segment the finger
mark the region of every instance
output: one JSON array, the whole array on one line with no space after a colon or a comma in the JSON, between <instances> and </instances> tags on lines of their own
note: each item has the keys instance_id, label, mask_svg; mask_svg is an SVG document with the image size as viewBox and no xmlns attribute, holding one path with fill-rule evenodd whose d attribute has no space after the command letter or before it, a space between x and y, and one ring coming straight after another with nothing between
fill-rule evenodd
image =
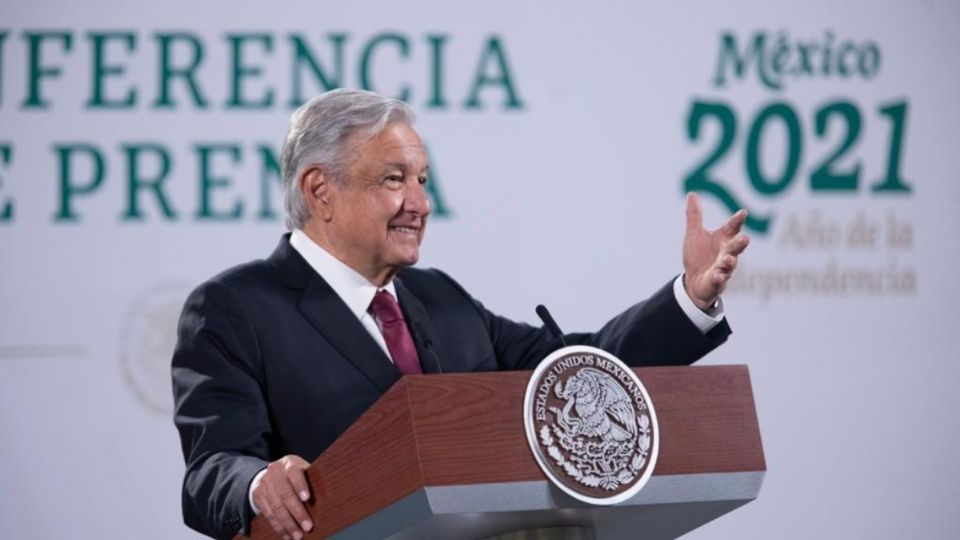
<instances>
[{"instance_id":1,"label":"finger","mask_svg":"<svg viewBox=\"0 0 960 540\"><path fill-rule=\"evenodd\" d=\"M310 531L312 528L312 522L302 502L289 481L280 495L280 499L283 505L289 514L295 521L299 530Z\"/></svg>"},{"instance_id":2,"label":"finger","mask_svg":"<svg viewBox=\"0 0 960 540\"><path fill-rule=\"evenodd\" d=\"M300 540L302 537L301 529L288 510L284 502L284 498L282 494L277 492L272 481L268 486L268 505L272 516L278 521L281 528L281 533L287 535L295 540ZM290 490L290 495L300 504L295 495ZM288 485L284 480L282 485Z\"/></svg>"},{"instance_id":3,"label":"finger","mask_svg":"<svg viewBox=\"0 0 960 540\"><path fill-rule=\"evenodd\" d=\"M728 242L725 247L726 252L735 256L740 255L746 248L749 244L750 240L748 236L744 235L739 235Z\"/></svg>"},{"instance_id":4,"label":"finger","mask_svg":"<svg viewBox=\"0 0 960 540\"><path fill-rule=\"evenodd\" d=\"M294 457L287 462L285 469L288 480L299 497L301 501L305 502L309 500L310 495L310 491L305 472L309 464L305 461L298 457Z\"/></svg>"},{"instance_id":5,"label":"finger","mask_svg":"<svg viewBox=\"0 0 960 540\"><path fill-rule=\"evenodd\" d=\"M747 211L744 209L739 209L721 228L722 232L728 236L733 236L739 233L747 217Z\"/></svg>"},{"instance_id":6,"label":"finger","mask_svg":"<svg viewBox=\"0 0 960 540\"><path fill-rule=\"evenodd\" d=\"M717 287L717 296L719 294L732 274L720 269L719 268L711 277L713 285Z\"/></svg>"},{"instance_id":7,"label":"finger","mask_svg":"<svg viewBox=\"0 0 960 540\"><path fill-rule=\"evenodd\" d=\"M702 226L702 210L699 196L695 193L691 192L687 194L686 203L686 218L687 222L686 226L688 232L699 230Z\"/></svg>"},{"instance_id":8,"label":"finger","mask_svg":"<svg viewBox=\"0 0 960 540\"><path fill-rule=\"evenodd\" d=\"M312 529L313 525L308 513L305 508L303 503L309 500L309 487L306 477L305 471L308 465L304 460L297 458L288 462L285 470L287 479L292 493L296 500L290 501L285 500L286 505L303 530L308 532Z\"/></svg>"},{"instance_id":9,"label":"finger","mask_svg":"<svg viewBox=\"0 0 960 540\"><path fill-rule=\"evenodd\" d=\"M260 514L266 519L276 534L283 535L284 531L283 527L274 515L272 508L269 506L268 502L261 497L260 499L256 500L257 505L260 510Z\"/></svg>"},{"instance_id":10,"label":"finger","mask_svg":"<svg viewBox=\"0 0 960 540\"><path fill-rule=\"evenodd\" d=\"M285 530L273 509L270 502L262 498L258 503L258 506L261 510L261 515L266 519L277 535L280 535L286 538Z\"/></svg>"},{"instance_id":11,"label":"finger","mask_svg":"<svg viewBox=\"0 0 960 540\"><path fill-rule=\"evenodd\" d=\"M283 506L279 502L275 505L276 510L271 510L269 521L270 521L276 533L287 540L300 540L302 537L302 533L292 518Z\"/></svg>"},{"instance_id":12,"label":"finger","mask_svg":"<svg viewBox=\"0 0 960 540\"><path fill-rule=\"evenodd\" d=\"M271 502L267 494L269 489L264 482L265 476L258 479L257 484L254 488L253 493L253 500L259 510L259 514L265 518L278 535L282 535L284 531L282 526L274 514Z\"/></svg>"},{"instance_id":13,"label":"finger","mask_svg":"<svg viewBox=\"0 0 960 540\"><path fill-rule=\"evenodd\" d=\"M720 262L719 269L726 273L732 273L736 267L737 263L737 257L728 254L721 257Z\"/></svg>"}]
</instances>

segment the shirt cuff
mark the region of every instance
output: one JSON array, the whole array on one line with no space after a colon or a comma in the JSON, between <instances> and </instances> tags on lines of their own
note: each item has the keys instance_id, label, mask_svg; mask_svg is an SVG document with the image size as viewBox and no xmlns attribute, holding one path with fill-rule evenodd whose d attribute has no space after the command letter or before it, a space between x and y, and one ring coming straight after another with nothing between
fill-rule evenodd
<instances>
[{"instance_id":1,"label":"shirt cuff","mask_svg":"<svg viewBox=\"0 0 960 540\"><path fill-rule=\"evenodd\" d=\"M683 282L684 274L680 274L675 280L673 284L673 291L676 299L682 310L698 329L705 334L713 328L723 320L724 316L722 299L718 299L717 303L706 311L704 311L697 307L687 293Z\"/></svg>"},{"instance_id":2,"label":"shirt cuff","mask_svg":"<svg viewBox=\"0 0 960 540\"><path fill-rule=\"evenodd\" d=\"M254 486L256 486L263 475L266 473L267 469L265 468L259 471L253 478L250 483L248 490L248 499L250 506L252 510L255 515L259 515L260 511L254 502L253 496Z\"/></svg>"}]
</instances>

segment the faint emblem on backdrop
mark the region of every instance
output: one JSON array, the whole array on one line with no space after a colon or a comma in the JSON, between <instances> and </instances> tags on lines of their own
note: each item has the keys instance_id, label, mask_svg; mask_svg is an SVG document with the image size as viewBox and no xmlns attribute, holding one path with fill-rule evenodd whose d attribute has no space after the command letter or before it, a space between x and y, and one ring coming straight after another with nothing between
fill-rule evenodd
<instances>
[{"instance_id":1,"label":"faint emblem on backdrop","mask_svg":"<svg viewBox=\"0 0 960 540\"><path fill-rule=\"evenodd\" d=\"M179 283L167 283L152 287L131 301L121 328L120 340L120 365L125 379L140 402L150 411L167 416L172 415L173 407L170 364L176 341L176 332L179 315L191 289L190 285Z\"/></svg>"},{"instance_id":2,"label":"faint emblem on backdrop","mask_svg":"<svg viewBox=\"0 0 960 540\"><path fill-rule=\"evenodd\" d=\"M570 346L556 351L539 364L528 384L524 404L525 425L528 442L536 460L548 478L566 493L582 501L594 504L613 504L624 501L637 493L652 475L659 451L659 434L656 415L648 393L634 372L613 355L596 348L584 346Z\"/></svg>"}]
</instances>

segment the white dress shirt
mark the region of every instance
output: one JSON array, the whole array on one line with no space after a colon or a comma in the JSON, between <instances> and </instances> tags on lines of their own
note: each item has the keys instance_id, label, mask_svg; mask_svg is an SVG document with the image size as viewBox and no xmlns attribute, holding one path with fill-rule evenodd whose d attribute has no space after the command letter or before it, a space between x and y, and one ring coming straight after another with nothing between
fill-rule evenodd
<instances>
[{"instance_id":1,"label":"white dress shirt","mask_svg":"<svg viewBox=\"0 0 960 540\"><path fill-rule=\"evenodd\" d=\"M722 299L718 298L715 304L705 311L698 308L686 292L684 285L684 273L674 279L673 290L676 299L681 308L687 316L701 332L706 333L713 328L723 320L724 316Z\"/></svg>"},{"instance_id":2,"label":"white dress shirt","mask_svg":"<svg viewBox=\"0 0 960 540\"><path fill-rule=\"evenodd\" d=\"M381 289L371 283L367 279L319 246L301 230L297 229L290 235L290 245L305 259L309 266L323 278L343 301L381 348L388 358L392 359L376 318L368 310L375 294ZM722 302L718 300L717 304L705 312L699 309L686 294L682 274L673 281L673 292L680 307L692 322L705 334L724 318ZM253 500L253 489L267 469L263 469L252 479L248 492L248 498L253 512L259 515L259 510ZM396 298L395 286L392 281L382 288Z\"/></svg>"}]
</instances>

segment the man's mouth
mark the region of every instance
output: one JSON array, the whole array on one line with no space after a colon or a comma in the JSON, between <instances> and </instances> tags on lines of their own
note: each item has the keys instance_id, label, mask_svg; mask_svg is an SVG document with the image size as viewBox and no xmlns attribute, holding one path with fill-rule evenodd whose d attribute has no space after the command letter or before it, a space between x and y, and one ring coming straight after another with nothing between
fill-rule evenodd
<instances>
[{"instance_id":1,"label":"man's mouth","mask_svg":"<svg viewBox=\"0 0 960 540\"><path fill-rule=\"evenodd\" d=\"M400 226L393 225L389 227L393 230L403 233L414 234L419 231L419 227Z\"/></svg>"}]
</instances>

